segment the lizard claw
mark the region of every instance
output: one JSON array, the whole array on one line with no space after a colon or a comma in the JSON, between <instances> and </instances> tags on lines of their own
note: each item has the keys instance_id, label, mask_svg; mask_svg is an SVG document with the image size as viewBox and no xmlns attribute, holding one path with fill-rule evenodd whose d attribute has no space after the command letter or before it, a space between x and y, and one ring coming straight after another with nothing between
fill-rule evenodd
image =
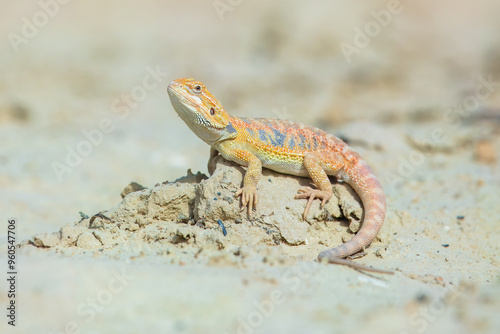
<instances>
[{"instance_id":1,"label":"lizard claw","mask_svg":"<svg viewBox=\"0 0 500 334\"><path fill-rule=\"evenodd\" d=\"M299 190L297 194L294 198L297 199L308 199L303 215L304 220L306 218L309 210L315 198L318 198L322 200L319 208L323 208L324 206L332 196L332 192L326 190L314 189L310 187L304 187Z\"/></svg>"},{"instance_id":2,"label":"lizard claw","mask_svg":"<svg viewBox=\"0 0 500 334\"><path fill-rule=\"evenodd\" d=\"M244 186L244 187L238 190L235 195L237 197L241 196L241 203L242 201L241 210L244 211L246 206L248 209L248 216L251 217L253 208L256 208L257 202L257 192L255 187Z\"/></svg>"}]
</instances>

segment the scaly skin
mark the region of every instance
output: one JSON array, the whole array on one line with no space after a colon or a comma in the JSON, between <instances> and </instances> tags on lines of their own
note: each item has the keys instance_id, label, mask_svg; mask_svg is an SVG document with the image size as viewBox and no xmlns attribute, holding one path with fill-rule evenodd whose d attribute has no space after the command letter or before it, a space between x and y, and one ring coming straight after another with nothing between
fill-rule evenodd
<instances>
[{"instance_id":1,"label":"scaly skin","mask_svg":"<svg viewBox=\"0 0 500 334\"><path fill-rule=\"evenodd\" d=\"M327 175L334 175L350 185L361 198L364 209L364 218L362 226L354 238L340 246L321 252L317 260L327 259L331 263L347 265L359 269L384 273L392 272L363 266L345 258L362 250L371 243L381 228L385 217L386 204L383 189L370 168L358 154L350 149L342 140L317 128L286 120L262 119L255 119L231 116L225 112L218 100L211 94L201 82L188 78L182 78L171 82L168 88L168 93L175 110L195 134L212 147L211 158L219 153L225 158L247 167L242 187L235 196L241 196L242 208L247 208L249 217L257 203L257 185L264 167L286 174L311 177L317 189L304 187L299 190L296 199L308 199L303 216L305 218L315 198L321 199L321 207L332 197L332 187Z\"/></svg>"}]
</instances>

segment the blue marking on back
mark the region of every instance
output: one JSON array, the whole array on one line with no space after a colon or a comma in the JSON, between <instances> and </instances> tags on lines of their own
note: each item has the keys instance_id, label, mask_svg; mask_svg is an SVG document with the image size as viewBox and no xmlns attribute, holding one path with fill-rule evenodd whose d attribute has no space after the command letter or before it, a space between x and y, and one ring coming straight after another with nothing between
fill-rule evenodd
<instances>
[{"instance_id":1,"label":"blue marking on back","mask_svg":"<svg viewBox=\"0 0 500 334\"><path fill-rule=\"evenodd\" d=\"M229 122L229 123L226 127L226 131L227 129L228 133L233 133L238 131L233 127L233 126L231 122Z\"/></svg>"},{"instance_id":2,"label":"blue marking on back","mask_svg":"<svg viewBox=\"0 0 500 334\"><path fill-rule=\"evenodd\" d=\"M271 135L271 141L273 145L274 146L279 147L283 147L284 145L286 135L283 133L274 128L272 128L272 130L274 134L274 141Z\"/></svg>"},{"instance_id":3,"label":"blue marking on back","mask_svg":"<svg viewBox=\"0 0 500 334\"><path fill-rule=\"evenodd\" d=\"M305 136L301 134L299 134L300 142L297 144L303 149L305 149L306 148L306 144L307 142ZM310 148L308 147L307 147L308 150Z\"/></svg>"},{"instance_id":4,"label":"blue marking on back","mask_svg":"<svg viewBox=\"0 0 500 334\"><path fill-rule=\"evenodd\" d=\"M254 129L248 128L246 128L247 133L251 136L253 137L255 136L255 132Z\"/></svg>"},{"instance_id":5,"label":"blue marking on back","mask_svg":"<svg viewBox=\"0 0 500 334\"><path fill-rule=\"evenodd\" d=\"M314 136L312 137L313 141L313 147L310 149L315 150L318 148L318 143L316 137L317 136Z\"/></svg>"},{"instance_id":6,"label":"blue marking on back","mask_svg":"<svg viewBox=\"0 0 500 334\"><path fill-rule=\"evenodd\" d=\"M295 147L295 140L293 136L292 136L288 144L288 148L290 149L294 149Z\"/></svg>"},{"instance_id":7,"label":"blue marking on back","mask_svg":"<svg viewBox=\"0 0 500 334\"><path fill-rule=\"evenodd\" d=\"M263 142L267 142L268 140L268 135L265 130L261 129L258 130L259 135L259 139Z\"/></svg>"}]
</instances>

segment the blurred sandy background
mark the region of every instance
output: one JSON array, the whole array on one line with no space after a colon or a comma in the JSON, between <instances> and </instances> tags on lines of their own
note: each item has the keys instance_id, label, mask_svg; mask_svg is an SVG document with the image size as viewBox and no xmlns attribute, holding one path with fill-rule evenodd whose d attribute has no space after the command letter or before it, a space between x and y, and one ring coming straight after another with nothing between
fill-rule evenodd
<instances>
[{"instance_id":1,"label":"blurred sandy background","mask_svg":"<svg viewBox=\"0 0 500 334\"><path fill-rule=\"evenodd\" d=\"M446 112L461 110L483 80L500 81L500 3L493 1L466 2L446 1L401 1L397 11L367 37L364 45L347 57L341 46L355 45L358 31L377 26L374 13L388 13L389 1L352 2L340 1L69 1L26 1L0 3L0 169L1 254L5 255L7 217L18 218L18 242L39 233L57 231L63 224L80 220L79 210L89 215L120 203L120 191L132 180L149 187L166 180L173 181L189 169L205 172L209 148L191 133L172 109L165 90L170 80L190 76L203 81L230 113L252 117L285 118L321 127L349 140L375 169L388 193L390 210L402 212L432 230L437 221L455 220L456 215L473 216L466 234L455 242L482 246L466 263L457 263L456 269L472 263L485 276L453 272L451 282L473 285L472 291L494 291L498 297L498 225L500 218L498 206L500 126L500 84L494 85L489 95L458 118L457 128L446 121ZM257 287L233 289L240 276L249 275L235 270L198 267L156 269L154 265L138 264L135 284L120 303L114 303L93 321L80 326L82 333L127 332L237 332L237 321L212 309L219 304L233 308L224 298L248 301L265 290L267 276L280 277L279 273L256 275ZM102 262L28 253L21 261L19 288L25 299L21 299L17 328L6 327L4 316L0 326L3 333L63 333L77 303L107 279L109 267L121 268L120 262ZM386 329L393 316L400 332L435 332L453 327L459 332L495 330L494 325L480 326L499 304L486 305L481 316L470 321L457 321L470 309L454 309L423 327L408 325L397 309L407 301L384 304L379 315L364 325L361 316L377 305L380 295L363 296L366 291L354 282L354 295L342 295L333 308L327 303L337 296L322 292L324 312L300 317L301 309L296 307L308 298L308 292L293 297L294 304L252 332L289 331L344 332ZM162 284L162 275L172 275L160 289L174 289L178 308L203 307L214 313L196 320L197 312L186 317L173 306L147 309L147 302L157 292L149 290ZM103 121L113 126L74 167L57 172L54 166L66 165L68 152L77 148ZM416 147L426 154L427 161L405 176L401 176L401 158L407 160ZM425 141L435 128L442 128L451 139L437 146L425 147ZM221 298L209 293L197 277L207 275L207 286L214 290L219 282L235 293ZM333 271L340 270L346 283L359 273L337 268L322 269L320 284L327 285ZM343 314L334 328L328 319L328 312ZM367 305L344 307L341 299L351 299ZM422 287L408 285L409 301ZM396 291L406 292L405 283L395 280ZM54 14L45 21L42 7ZM40 25L34 30L26 27L28 21ZM472 293L463 297L468 303L477 296ZM459 246L452 257L463 257ZM143 81L153 72L157 73L154 80ZM443 291L434 286L429 289L438 294ZM2 309L6 299L2 284ZM419 250L418 239L412 246Z\"/></svg>"}]
</instances>

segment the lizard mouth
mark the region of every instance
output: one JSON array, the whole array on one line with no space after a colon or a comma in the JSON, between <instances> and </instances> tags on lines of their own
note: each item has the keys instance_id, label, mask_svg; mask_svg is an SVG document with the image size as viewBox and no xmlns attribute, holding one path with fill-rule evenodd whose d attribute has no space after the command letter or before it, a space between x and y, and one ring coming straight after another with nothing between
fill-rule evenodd
<instances>
[{"instance_id":1,"label":"lizard mouth","mask_svg":"<svg viewBox=\"0 0 500 334\"><path fill-rule=\"evenodd\" d=\"M183 89L181 85L174 81L169 84L167 91L172 101L173 100L172 98L179 100L180 104L185 105L196 106L197 104L194 98L190 95L183 92Z\"/></svg>"},{"instance_id":2,"label":"lizard mouth","mask_svg":"<svg viewBox=\"0 0 500 334\"><path fill-rule=\"evenodd\" d=\"M180 84L174 81L168 85L167 91L169 95L172 102L184 107L188 109L192 112L199 113L205 109L201 96L193 95L186 91L187 88L184 87Z\"/></svg>"},{"instance_id":3,"label":"lizard mouth","mask_svg":"<svg viewBox=\"0 0 500 334\"><path fill-rule=\"evenodd\" d=\"M178 115L198 137L211 145L216 142L222 137L224 127L219 127L216 123L212 122L210 118L207 114L208 111L200 97L189 93L182 85L174 81L175 82L170 83L167 89L170 99L175 111Z\"/></svg>"},{"instance_id":4,"label":"lizard mouth","mask_svg":"<svg viewBox=\"0 0 500 334\"><path fill-rule=\"evenodd\" d=\"M221 130L226 126L220 126L212 121L210 116L208 116L210 110L205 106L201 95L196 95L190 94L184 86L176 81L172 81L167 88L168 93L173 106L180 117L187 122L190 120L216 130Z\"/></svg>"}]
</instances>

